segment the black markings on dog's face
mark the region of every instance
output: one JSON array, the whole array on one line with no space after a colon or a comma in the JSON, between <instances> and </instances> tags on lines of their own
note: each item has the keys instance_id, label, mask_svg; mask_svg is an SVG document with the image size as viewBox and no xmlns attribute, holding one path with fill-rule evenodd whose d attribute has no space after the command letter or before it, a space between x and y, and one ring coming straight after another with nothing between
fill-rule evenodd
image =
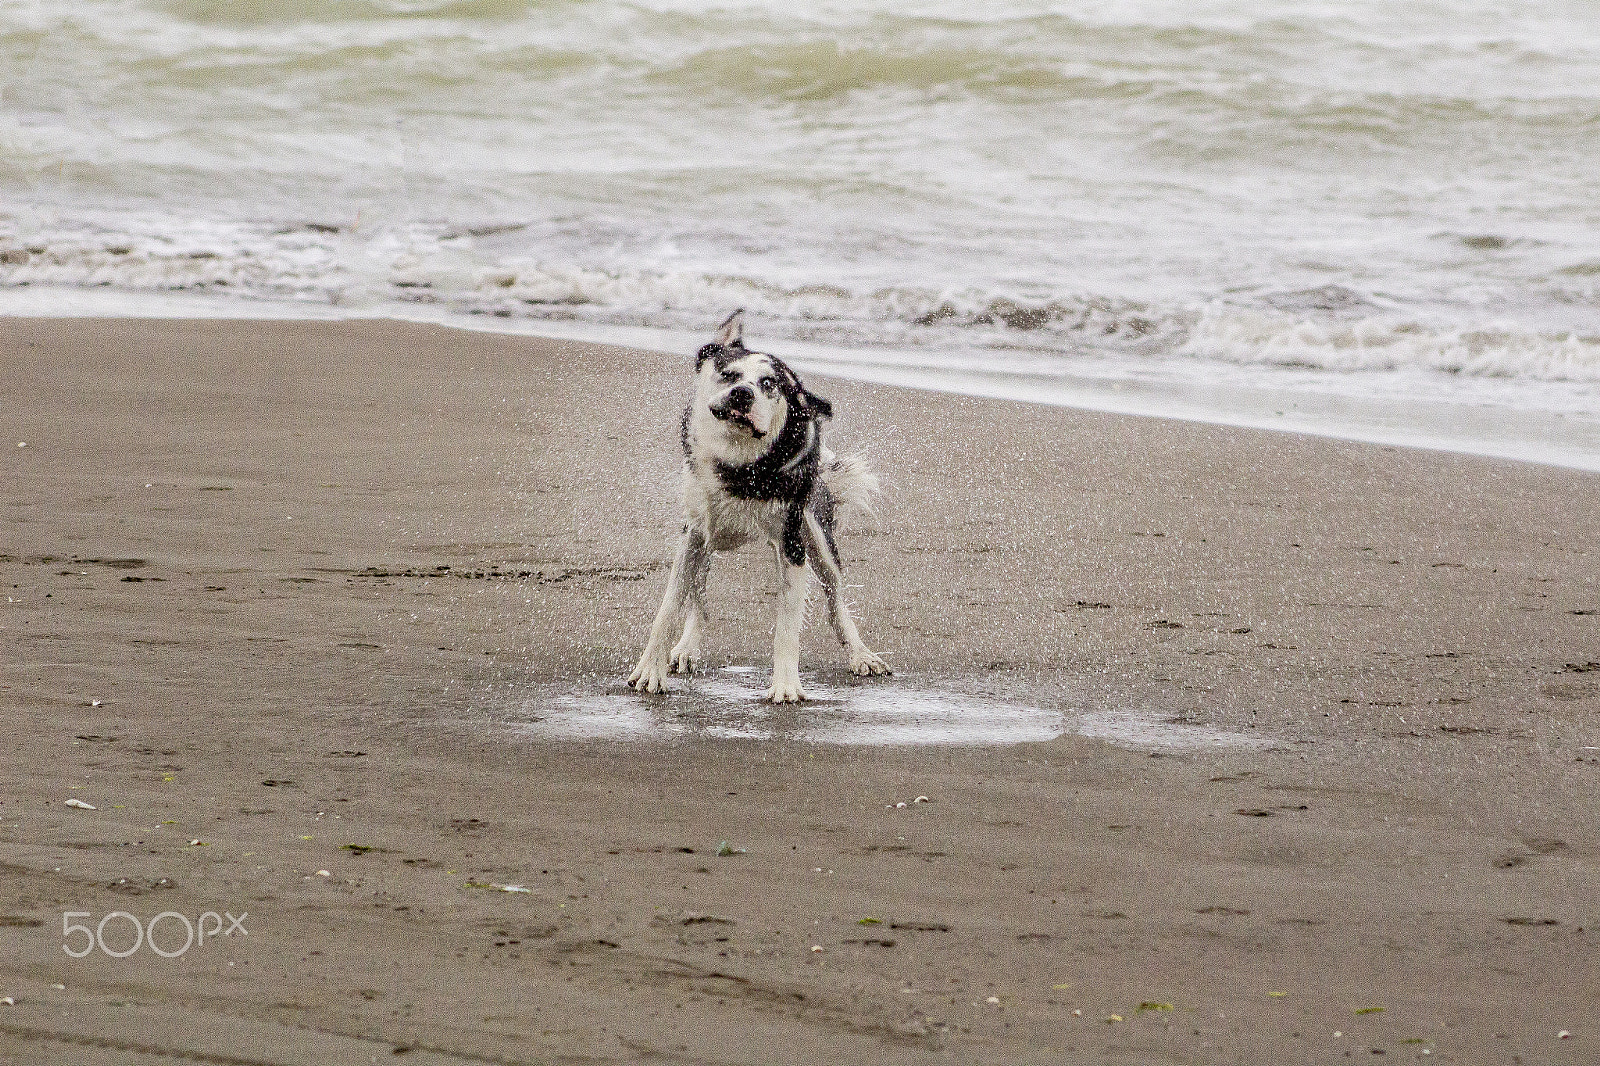
<instances>
[{"instance_id":1,"label":"black markings on dog's face","mask_svg":"<svg viewBox=\"0 0 1600 1066\"><path fill-rule=\"evenodd\" d=\"M705 363L709 360L715 364L719 372L729 364L749 354L742 346L731 347L714 343L710 343L701 347L697 353L695 367L697 372L703 369Z\"/></svg>"},{"instance_id":2,"label":"black markings on dog's face","mask_svg":"<svg viewBox=\"0 0 1600 1066\"><path fill-rule=\"evenodd\" d=\"M708 397L708 404L715 413L723 396L742 385L749 385L759 394L775 401L781 396L785 408L819 418L832 418L832 403L806 389L793 369L775 356L752 352L744 346L742 335L742 308L732 313L722 324L714 340L697 350L695 368L703 377L702 386L711 385L714 394ZM708 363L713 370L714 379L708 382L703 379ZM759 437L776 430L760 430Z\"/></svg>"},{"instance_id":3,"label":"black markings on dog's face","mask_svg":"<svg viewBox=\"0 0 1600 1066\"><path fill-rule=\"evenodd\" d=\"M801 410L816 417L831 418L833 414L831 403L806 389L794 371L785 363L773 357L774 372L780 378L780 385L791 407Z\"/></svg>"},{"instance_id":4,"label":"black markings on dog's face","mask_svg":"<svg viewBox=\"0 0 1600 1066\"><path fill-rule=\"evenodd\" d=\"M700 393L707 408L714 418L759 440L781 432L790 412L792 390L785 388L784 367L770 356L737 348L721 348L702 362Z\"/></svg>"}]
</instances>

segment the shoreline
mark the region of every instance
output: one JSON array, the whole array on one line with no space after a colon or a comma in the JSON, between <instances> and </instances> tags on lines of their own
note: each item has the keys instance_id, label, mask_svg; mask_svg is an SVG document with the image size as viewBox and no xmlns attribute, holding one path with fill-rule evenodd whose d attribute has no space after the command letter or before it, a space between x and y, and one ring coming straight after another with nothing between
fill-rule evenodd
<instances>
[{"instance_id":1,"label":"shoreline","mask_svg":"<svg viewBox=\"0 0 1600 1066\"><path fill-rule=\"evenodd\" d=\"M1294 371L1285 368L1194 364L1170 358L1160 363L1096 358L1072 365L1058 358L1012 357L990 351L955 352L870 346L856 349L804 341L772 340L767 346L808 372L857 381L1082 410L1296 434L1353 442L1479 456L1600 473L1600 410L1527 408L1508 405L1483 381L1379 372ZM0 291L0 318L52 317L298 321L402 322L493 334L631 347L671 356L693 351L702 338L698 332L553 320L513 320L406 304L351 308L225 296L32 287ZM1417 389L1472 386L1455 397L1422 395ZM1523 383L1519 387L1556 393L1553 383ZM990 370L973 369L973 361L988 363Z\"/></svg>"}]
</instances>

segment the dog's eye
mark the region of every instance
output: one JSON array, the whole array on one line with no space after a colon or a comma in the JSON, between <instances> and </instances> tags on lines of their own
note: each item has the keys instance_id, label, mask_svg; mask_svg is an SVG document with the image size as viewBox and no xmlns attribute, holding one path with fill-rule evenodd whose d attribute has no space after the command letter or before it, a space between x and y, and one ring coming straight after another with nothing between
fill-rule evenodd
<instances>
[{"instance_id":1,"label":"dog's eye","mask_svg":"<svg viewBox=\"0 0 1600 1066\"><path fill-rule=\"evenodd\" d=\"M725 371L719 376L722 383L729 384L739 381L740 375L738 371Z\"/></svg>"},{"instance_id":2,"label":"dog's eye","mask_svg":"<svg viewBox=\"0 0 1600 1066\"><path fill-rule=\"evenodd\" d=\"M771 394L775 391L777 384L776 378L771 377L763 377L758 383L759 387L766 393Z\"/></svg>"}]
</instances>

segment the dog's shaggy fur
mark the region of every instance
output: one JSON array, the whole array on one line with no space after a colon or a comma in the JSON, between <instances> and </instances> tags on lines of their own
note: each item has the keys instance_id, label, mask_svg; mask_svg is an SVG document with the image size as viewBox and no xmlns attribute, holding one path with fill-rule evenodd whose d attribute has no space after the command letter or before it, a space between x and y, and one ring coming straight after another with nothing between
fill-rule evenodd
<instances>
[{"instance_id":1,"label":"dog's shaggy fur","mask_svg":"<svg viewBox=\"0 0 1600 1066\"><path fill-rule=\"evenodd\" d=\"M794 371L777 357L744 348L741 311L735 311L696 356L697 389L682 421L684 532L642 659L629 676L629 684L642 692L661 692L670 673L690 674L698 666L701 635L705 624L704 593L712 555L762 537L773 547L781 593L775 634L772 683L765 696L776 704L807 699L799 678L799 635L809 589L808 563L822 582L834 631L848 651L851 671L862 676L889 673L887 665L864 644L840 593L842 570L834 538L836 508L849 505L868 513L879 482L861 457L838 457L821 445L821 422L833 415L830 403L806 389ZM668 648L681 623L681 637Z\"/></svg>"}]
</instances>

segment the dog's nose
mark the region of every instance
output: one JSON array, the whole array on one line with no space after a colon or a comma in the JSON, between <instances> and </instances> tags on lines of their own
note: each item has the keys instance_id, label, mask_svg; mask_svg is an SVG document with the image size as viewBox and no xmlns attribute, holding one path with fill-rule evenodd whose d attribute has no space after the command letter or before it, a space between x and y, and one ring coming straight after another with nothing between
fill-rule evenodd
<instances>
[{"instance_id":1,"label":"dog's nose","mask_svg":"<svg viewBox=\"0 0 1600 1066\"><path fill-rule=\"evenodd\" d=\"M740 385L729 391L723 399L720 405L730 412L747 413L751 410L755 397L754 391L749 385Z\"/></svg>"}]
</instances>

